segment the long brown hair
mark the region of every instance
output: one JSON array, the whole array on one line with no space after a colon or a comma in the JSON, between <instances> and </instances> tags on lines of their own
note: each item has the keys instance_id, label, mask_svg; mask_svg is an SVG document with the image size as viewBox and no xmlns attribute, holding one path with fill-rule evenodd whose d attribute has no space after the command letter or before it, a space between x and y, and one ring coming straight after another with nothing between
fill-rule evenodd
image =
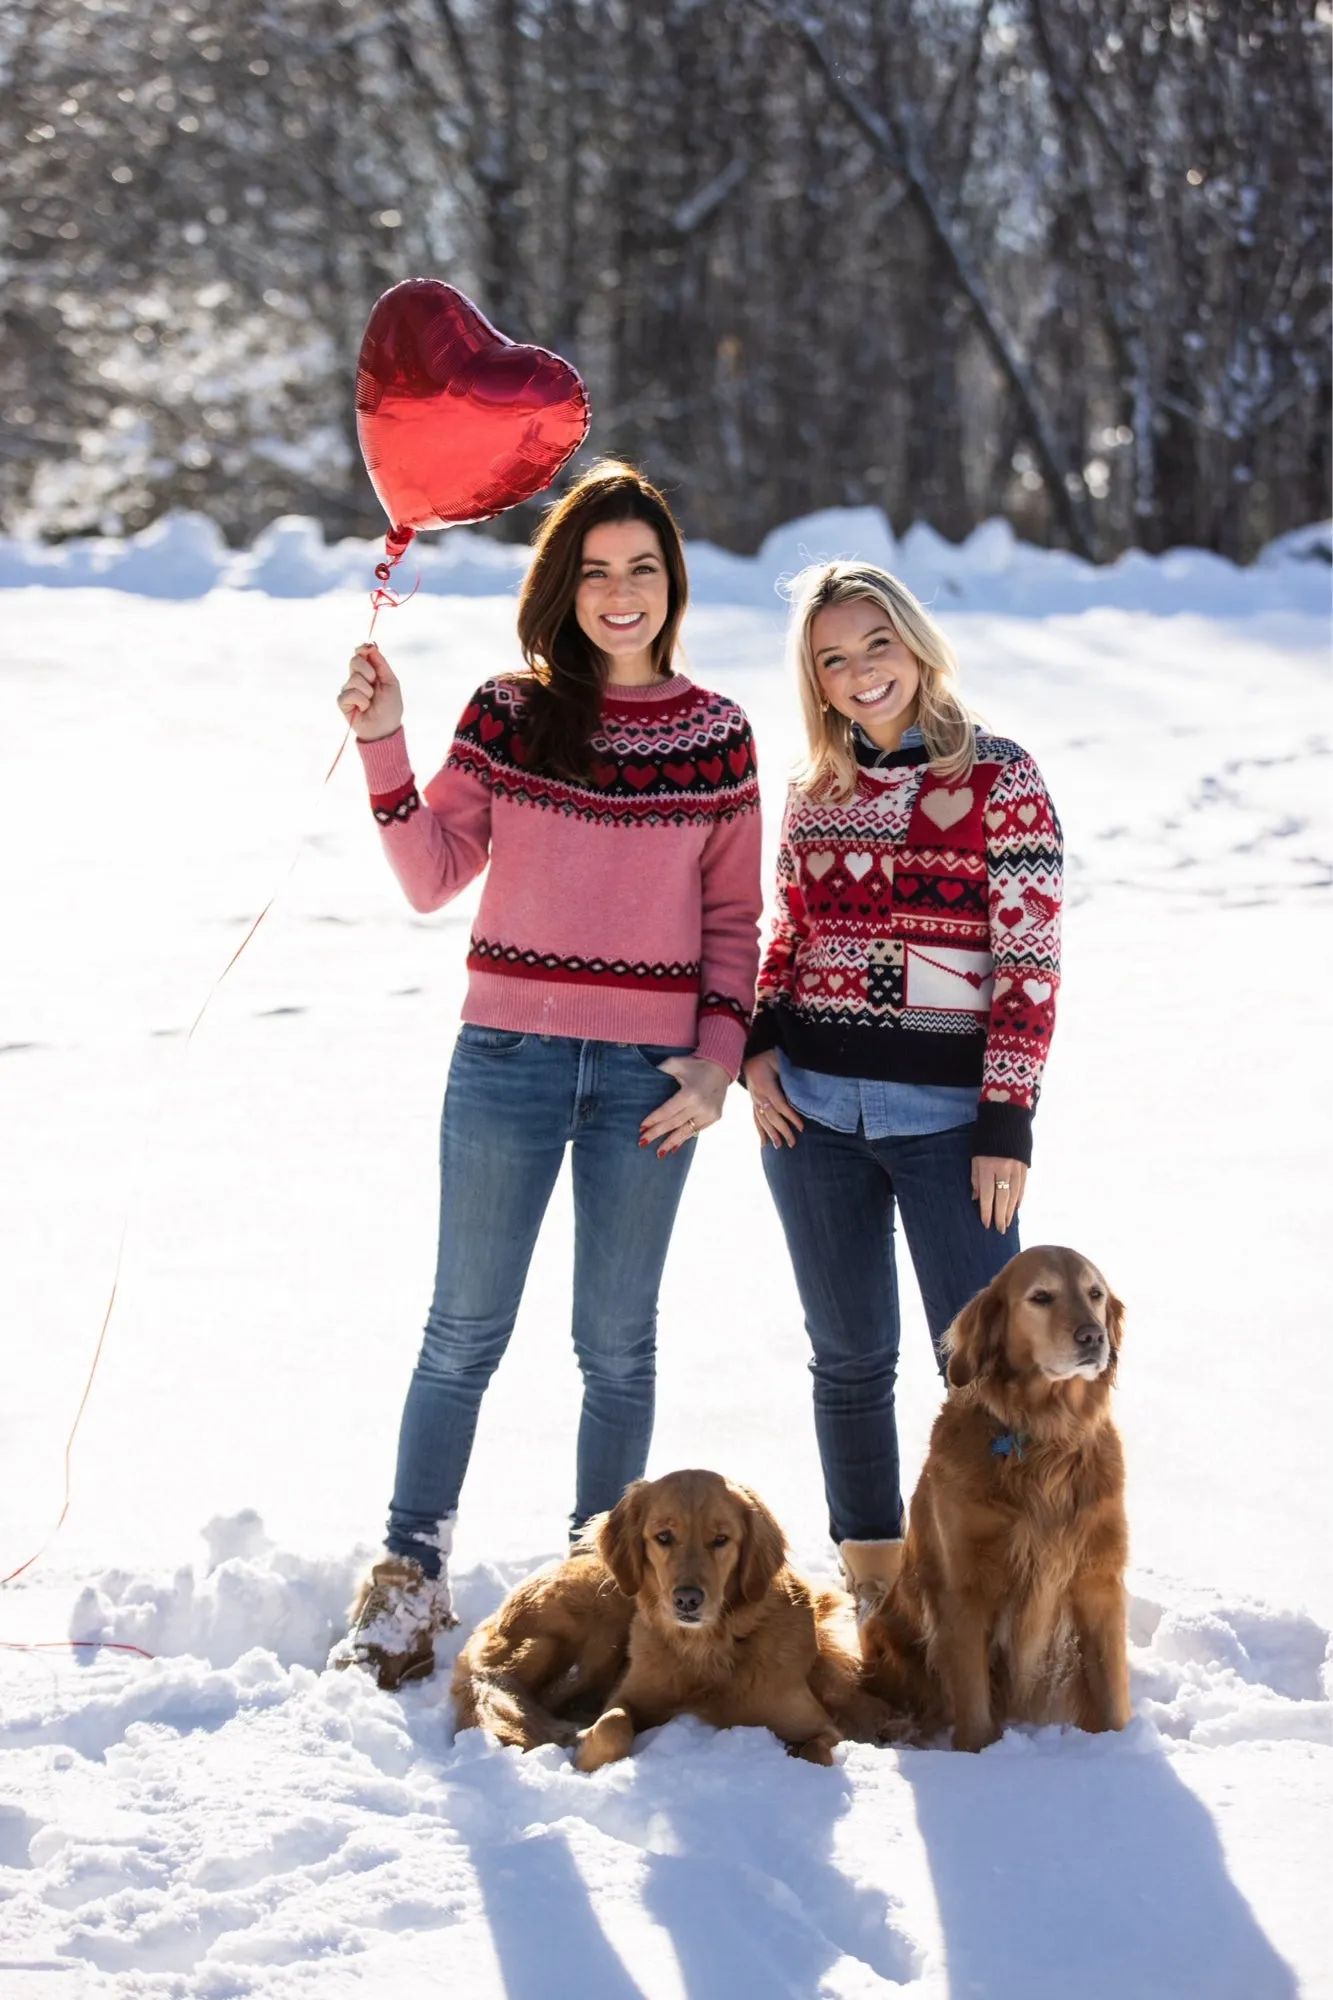
<instances>
[{"instance_id":1,"label":"long brown hair","mask_svg":"<svg viewBox=\"0 0 1333 2000\"><path fill-rule=\"evenodd\" d=\"M528 768L581 779L589 773L591 739L599 726L602 694L608 675L606 658L578 625L574 605L580 580L584 538L593 526L640 520L654 529L661 547L668 584L668 614L652 648L654 666L663 677L671 675L679 627L687 604L687 576L681 534L662 493L634 468L616 460L602 460L590 467L547 512L535 538L533 559L518 600L518 634L529 674L523 681L527 710L524 726Z\"/></svg>"}]
</instances>

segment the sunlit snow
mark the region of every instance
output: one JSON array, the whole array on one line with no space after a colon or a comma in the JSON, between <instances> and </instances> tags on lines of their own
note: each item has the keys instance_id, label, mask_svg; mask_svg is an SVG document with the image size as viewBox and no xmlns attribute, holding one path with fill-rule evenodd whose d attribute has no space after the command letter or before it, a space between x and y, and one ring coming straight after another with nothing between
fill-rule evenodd
<instances>
[{"instance_id":1,"label":"sunlit snow","mask_svg":"<svg viewBox=\"0 0 1333 2000\"><path fill-rule=\"evenodd\" d=\"M471 895L432 919L412 915L383 863L354 754L321 786L341 734L332 696L367 622L368 546L327 551L297 522L230 556L204 523L177 518L132 545L0 548L4 969L0 1064L0 1574L32 1552L60 1509L62 1452L130 1212L121 1294L73 1462L74 1508L43 1563L0 1595L0 1640L113 1639L151 1652L0 1652L0 1994L170 2000L454 1994L469 2000L871 2000L1268 2000L1330 1993L1331 1344L1325 1295L1330 884L1327 530L1304 532L1244 573L1194 551L1094 572L987 526L957 551L922 530L892 551L876 514L794 523L751 562L697 549L690 671L746 705L759 742L770 845L798 731L774 580L812 553L891 559L936 604L987 719L1037 755L1062 813L1070 855L1066 986L1038 1129L1024 1233L1086 1249L1129 1304L1119 1412L1130 1467L1135 1721L1122 1738L1017 1729L981 1757L849 1746L831 1771L791 1761L767 1735L672 1723L626 1763L584 1778L554 1749L524 1757L451 1730L446 1675L397 1697L320 1666L386 1503L396 1423L432 1274L437 1110L459 1005ZM797 1300L740 1095L700 1147L663 1287L655 1469L712 1464L764 1493L810 1574L830 1576ZM457 1538L459 1639L560 1536L570 1501L577 1380L568 1334L569 1212L562 1188L542 1237L513 1347L486 1403ZM379 636L402 675L417 770L433 771L470 687L512 663L516 552L467 535L421 555L422 594L382 619ZM900 1393L905 1464L916 1468L939 1393L909 1282ZM182 1034L258 908L280 898L186 1048Z\"/></svg>"}]
</instances>

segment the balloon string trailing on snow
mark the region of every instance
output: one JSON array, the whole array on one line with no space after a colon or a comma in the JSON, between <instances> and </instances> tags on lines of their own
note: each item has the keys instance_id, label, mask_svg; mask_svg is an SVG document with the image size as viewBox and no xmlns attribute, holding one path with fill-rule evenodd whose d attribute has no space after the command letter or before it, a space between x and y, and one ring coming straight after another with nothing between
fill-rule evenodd
<instances>
[{"instance_id":1,"label":"balloon string trailing on snow","mask_svg":"<svg viewBox=\"0 0 1333 2000\"><path fill-rule=\"evenodd\" d=\"M82 1421L102 1356L118 1293L126 1244L135 1205L133 1199L123 1215L109 1296L80 1399L65 1445L63 1465L63 1499L59 1516L43 1543L15 1569L0 1577L0 1589L12 1583L42 1559L65 1523L72 1501L71 1459L73 1446ZM306 840L303 833L285 872L207 992L182 1041L180 1051L182 1060L215 996L263 924L297 866ZM413 531L395 529L385 538L391 561L377 566L375 574L382 584L411 541ZM372 636L380 610L406 600L382 587L372 594L372 615L368 637ZM349 724L318 789L321 795L335 774L353 732ZM143 1142L147 1155L148 1135L155 1131L165 1110L167 1096L165 1089ZM46 1642L50 1644L99 1644L111 1642L71 1642ZM4 1650L27 1650L19 1645L6 1643ZM134 1646L121 1649L142 1652Z\"/></svg>"},{"instance_id":2,"label":"balloon string trailing on snow","mask_svg":"<svg viewBox=\"0 0 1333 2000\"><path fill-rule=\"evenodd\" d=\"M101 1639L80 1640L65 1639L52 1641L32 1642L0 1641L0 1650L29 1653L42 1650L65 1649L86 1649L123 1651L150 1660L158 1657L142 1647L126 1642L117 1642Z\"/></svg>"}]
</instances>

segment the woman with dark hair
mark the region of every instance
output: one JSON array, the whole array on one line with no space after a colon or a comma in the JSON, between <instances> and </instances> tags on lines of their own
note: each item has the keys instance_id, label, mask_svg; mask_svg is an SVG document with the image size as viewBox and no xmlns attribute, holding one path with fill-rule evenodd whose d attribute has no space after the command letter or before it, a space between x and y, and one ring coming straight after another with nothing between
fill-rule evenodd
<instances>
[{"instance_id":1,"label":"woman with dark hair","mask_svg":"<svg viewBox=\"0 0 1333 2000\"><path fill-rule=\"evenodd\" d=\"M441 1218L435 1291L404 1411L385 1553L367 1580L336 1661L366 1665L387 1688L432 1671L434 1633L453 1622L447 1568L455 1512L484 1390L509 1341L538 1231L567 1146L571 1149L575 1213L574 1343L583 1379L573 1532L644 1472L653 1421L657 1292L696 1134L717 1120L742 1058L758 963L760 821L753 741L743 711L674 670L688 586L679 531L661 494L630 466L594 465L544 517L519 605L518 630L527 672L488 680L467 704L443 769L419 795L404 744L400 685L378 647L359 647L338 701L357 735L387 855L414 909L438 909L490 865L468 953L469 981L445 1099L441 1140Z\"/></svg>"}]
</instances>

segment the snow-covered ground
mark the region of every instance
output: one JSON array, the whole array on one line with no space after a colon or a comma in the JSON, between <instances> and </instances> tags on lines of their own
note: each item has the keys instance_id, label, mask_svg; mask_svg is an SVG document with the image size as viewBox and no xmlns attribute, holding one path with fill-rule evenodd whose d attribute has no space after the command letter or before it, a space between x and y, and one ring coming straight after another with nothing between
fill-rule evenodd
<instances>
[{"instance_id":1,"label":"snow-covered ground","mask_svg":"<svg viewBox=\"0 0 1333 2000\"><path fill-rule=\"evenodd\" d=\"M849 1747L831 1772L793 1762L765 1735L671 1724L626 1764L583 1778L554 1750L524 1758L451 1731L446 1677L395 1698L319 1669L359 1562L380 1528L399 1407L432 1271L436 1126L472 899L424 920L405 908L381 859L352 755L320 789L340 732L331 697L365 622L366 551L329 553L288 525L257 555L226 557L198 524L173 523L144 547L47 555L0 545L0 829L5 940L0 1058L0 1575L36 1547L60 1506L62 1445L101 1318L125 1209L132 1217L118 1304L74 1459L71 1517L41 1565L0 1594L0 1641L109 1638L152 1652L0 1651L0 1994L185 1997L461 1995L470 2000L862 2000L899 1991L931 2000L1264 2000L1330 1993L1332 1346L1325 1300L1330 882L1327 566L1288 547L1248 574L1191 554L1095 574L982 529L961 553L918 536L899 561L945 614L979 706L1038 755L1060 804L1072 857L1066 981L1024 1225L1027 1239L1074 1242L1102 1264L1131 1310L1119 1410L1129 1455L1136 1721L1120 1739L1017 1730L981 1757ZM655 1469L711 1464L762 1490L811 1573L829 1575L796 1296L741 1102L700 1147L664 1286ZM514 1345L486 1404L458 1540L463 1631L559 1541L569 1502L577 1381L568 1339L568 1213L562 1190L543 1237ZM694 672L746 703L761 746L771 832L797 736L771 579L808 552L884 552L876 516L785 529L751 565L700 550L687 641ZM423 557L423 594L380 626L407 686L409 739L430 768L472 683L512 661L512 556L466 542ZM919 1312L909 1307L901 1395L906 1462L917 1464L938 1395ZM281 881L279 902L185 1049L182 1032L257 908Z\"/></svg>"}]
</instances>

